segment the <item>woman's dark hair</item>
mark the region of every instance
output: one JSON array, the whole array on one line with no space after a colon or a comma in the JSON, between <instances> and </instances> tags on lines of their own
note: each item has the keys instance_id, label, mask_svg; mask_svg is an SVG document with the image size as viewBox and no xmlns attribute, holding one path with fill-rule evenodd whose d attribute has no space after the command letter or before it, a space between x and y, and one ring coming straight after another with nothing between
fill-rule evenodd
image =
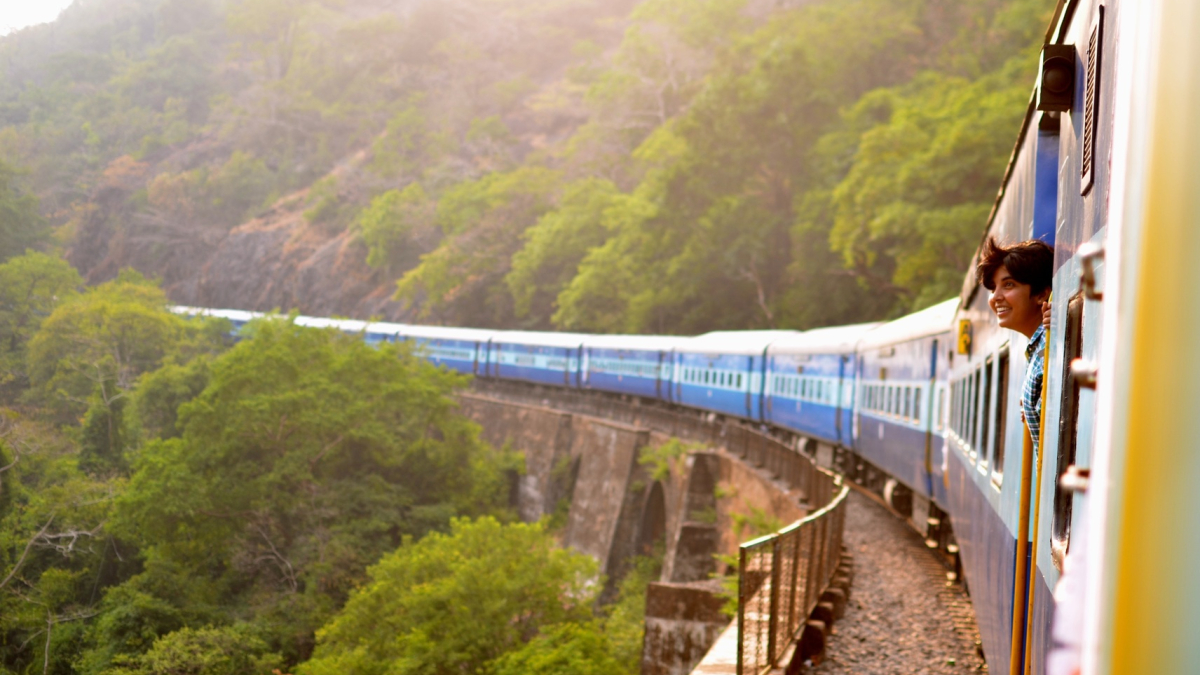
<instances>
[{"instance_id":1,"label":"woman's dark hair","mask_svg":"<svg viewBox=\"0 0 1200 675\"><path fill-rule=\"evenodd\" d=\"M999 245L993 236L989 236L984 243L976 268L977 279L988 291L994 291L994 278L997 270L1004 267L1017 282L1031 286L1031 296L1036 296L1051 287L1054 255L1052 247L1040 240L1029 240L1008 246Z\"/></svg>"}]
</instances>

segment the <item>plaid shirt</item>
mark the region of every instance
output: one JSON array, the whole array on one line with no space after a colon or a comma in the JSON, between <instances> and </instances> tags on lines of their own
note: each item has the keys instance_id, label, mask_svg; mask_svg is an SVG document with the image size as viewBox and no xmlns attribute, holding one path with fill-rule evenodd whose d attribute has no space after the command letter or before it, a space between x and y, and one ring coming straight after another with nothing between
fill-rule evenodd
<instances>
[{"instance_id":1,"label":"plaid shirt","mask_svg":"<svg viewBox=\"0 0 1200 675\"><path fill-rule=\"evenodd\" d=\"M1039 325L1029 342L1025 353L1028 364L1020 402L1023 417L1031 436L1035 452L1037 452L1040 435L1041 409L1041 395L1043 384L1045 364L1045 325Z\"/></svg>"}]
</instances>

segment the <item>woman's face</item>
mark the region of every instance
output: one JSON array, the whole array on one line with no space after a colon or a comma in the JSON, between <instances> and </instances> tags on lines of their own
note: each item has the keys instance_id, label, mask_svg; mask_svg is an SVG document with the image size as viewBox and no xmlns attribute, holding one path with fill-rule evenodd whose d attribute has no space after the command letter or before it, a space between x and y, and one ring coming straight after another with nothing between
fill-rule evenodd
<instances>
[{"instance_id":1,"label":"woman's face","mask_svg":"<svg viewBox=\"0 0 1200 675\"><path fill-rule=\"evenodd\" d=\"M1013 278L1006 268L1002 266L993 275L994 290L989 299L989 305L999 320L999 325L1031 337L1042 322L1042 304L1047 293L1042 293L1037 296L1031 296L1031 286L1020 282Z\"/></svg>"}]
</instances>

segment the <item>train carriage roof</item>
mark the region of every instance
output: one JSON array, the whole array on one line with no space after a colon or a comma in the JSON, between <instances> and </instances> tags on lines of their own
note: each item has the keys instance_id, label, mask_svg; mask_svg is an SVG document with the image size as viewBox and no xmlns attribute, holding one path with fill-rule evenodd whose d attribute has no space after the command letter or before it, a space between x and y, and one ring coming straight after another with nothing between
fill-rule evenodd
<instances>
[{"instance_id":1,"label":"train carriage roof","mask_svg":"<svg viewBox=\"0 0 1200 675\"><path fill-rule=\"evenodd\" d=\"M816 329L778 339L768 347L768 354L841 354L853 352L862 338L869 332L883 324L879 322L865 323Z\"/></svg>"},{"instance_id":2,"label":"train carriage roof","mask_svg":"<svg viewBox=\"0 0 1200 675\"><path fill-rule=\"evenodd\" d=\"M433 339L486 342L492 339L497 331L485 329L433 326L425 325L401 325L399 335L404 338Z\"/></svg>"},{"instance_id":3,"label":"train carriage roof","mask_svg":"<svg viewBox=\"0 0 1200 675\"><path fill-rule=\"evenodd\" d=\"M589 334L575 333L518 331L497 331L492 338L494 343L536 346L570 348L577 348L582 346L585 341L594 336Z\"/></svg>"},{"instance_id":4,"label":"train carriage roof","mask_svg":"<svg viewBox=\"0 0 1200 675\"><path fill-rule=\"evenodd\" d=\"M937 304L931 307L884 324L865 334L859 348L866 349L901 343L952 331L954 317L959 304L958 297Z\"/></svg>"},{"instance_id":5,"label":"train carriage roof","mask_svg":"<svg viewBox=\"0 0 1200 675\"><path fill-rule=\"evenodd\" d=\"M692 339L688 337L652 335L598 335L588 336L583 345L588 348L623 350L662 351L672 351L683 341Z\"/></svg>"},{"instance_id":6,"label":"train carriage roof","mask_svg":"<svg viewBox=\"0 0 1200 675\"><path fill-rule=\"evenodd\" d=\"M681 340L676 348L676 352L685 353L724 355L762 355L767 346L777 340L798 335L798 331L784 330L763 330L761 331L725 331L711 332L696 337Z\"/></svg>"},{"instance_id":7,"label":"train carriage roof","mask_svg":"<svg viewBox=\"0 0 1200 675\"><path fill-rule=\"evenodd\" d=\"M190 316L206 316L210 317L223 318L236 322L248 322L256 318L266 316L262 313L243 310L225 309L212 309L183 306L173 306L170 311L176 314Z\"/></svg>"},{"instance_id":8,"label":"train carriage roof","mask_svg":"<svg viewBox=\"0 0 1200 675\"><path fill-rule=\"evenodd\" d=\"M314 317L301 315L296 317L294 324L307 327L324 329L325 328L332 328L350 333L356 333L363 332L368 325L365 321L350 319L338 319L318 317Z\"/></svg>"}]
</instances>

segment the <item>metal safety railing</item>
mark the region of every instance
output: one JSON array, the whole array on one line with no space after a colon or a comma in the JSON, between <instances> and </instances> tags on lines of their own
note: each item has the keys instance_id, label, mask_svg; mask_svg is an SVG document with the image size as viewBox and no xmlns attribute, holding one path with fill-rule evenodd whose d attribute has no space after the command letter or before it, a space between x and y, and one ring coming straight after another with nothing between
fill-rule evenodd
<instances>
[{"instance_id":1,"label":"metal safety railing","mask_svg":"<svg viewBox=\"0 0 1200 675\"><path fill-rule=\"evenodd\" d=\"M849 488L843 484L842 477L819 469L827 489L819 491L833 496L825 506L776 533L764 536L740 545L738 572L738 636L737 669L738 675L759 675L776 666L792 644L799 640L810 615L817 606L824 591L828 588L841 559L842 539Z\"/></svg>"}]
</instances>

